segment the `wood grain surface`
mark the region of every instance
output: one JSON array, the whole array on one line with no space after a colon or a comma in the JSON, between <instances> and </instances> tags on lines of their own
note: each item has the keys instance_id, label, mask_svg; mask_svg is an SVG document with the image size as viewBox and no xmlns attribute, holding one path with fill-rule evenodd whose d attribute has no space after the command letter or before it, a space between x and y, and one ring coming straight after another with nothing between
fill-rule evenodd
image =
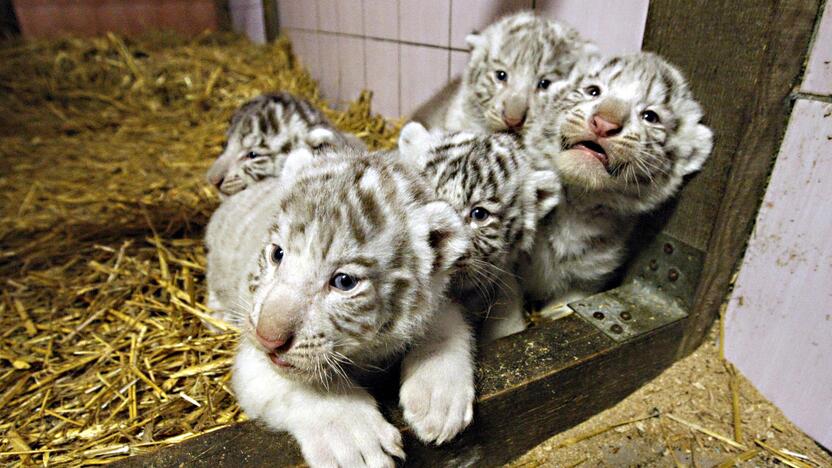
<instances>
[{"instance_id":1,"label":"wood grain surface","mask_svg":"<svg viewBox=\"0 0 832 468\"><path fill-rule=\"evenodd\" d=\"M651 0L643 49L660 53L679 66L688 77L693 91L706 110L706 121L715 132L715 150L704 169L689 182L673 212L663 211L666 232L706 252L706 260L684 342L680 348L680 355L686 355L700 344L726 296L733 275L747 243L792 106L790 94L799 80L820 5L818 0L737 2L730 0L695 2L680 0Z\"/></svg>"}]
</instances>

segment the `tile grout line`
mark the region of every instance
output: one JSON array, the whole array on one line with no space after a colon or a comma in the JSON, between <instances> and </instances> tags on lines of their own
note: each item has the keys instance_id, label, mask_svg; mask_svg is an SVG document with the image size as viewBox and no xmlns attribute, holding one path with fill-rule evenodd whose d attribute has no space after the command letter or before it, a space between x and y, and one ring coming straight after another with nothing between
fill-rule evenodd
<instances>
[{"instance_id":1,"label":"tile grout line","mask_svg":"<svg viewBox=\"0 0 832 468\"><path fill-rule=\"evenodd\" d=\"M397 71L397 88L398 94L397 113L400 117L402 114L402 68L402 43L400 42L401 36L401 15L400 0L396 0L396 18L397 26L396 37L400 40L396 41L397 47L398 64Z\"/></svg>"},{"instance_id":2,"label":"tile grout line","mask_svg":"<svg viewBox=\"0 0 832 468\"><path fill-rule=\"evenodd\" d=\"M453 11L453 0L450 0L448 13L449 13L448 30L448 42L447 65L447 76L446 81L450 83L451 77L451 54L452 37Z\"/></svg>"},{"instance_id":3,"label":"tile grout line","mask_svg":"<svg viewBox=\"0 0 832 468\"><path fill-rule=\"evenodd\" d=\"M819 102L832 103L832 95L815 94L815 93L800 91L793 92L791 96L793 100L803 100Z\"/></svg>"},{"instance_id":4,"label":"tile grout line","mask_svg":"<svg viewBox=\"0 0 832 468\"><path fill-rule=\"evenodd\" d=\"M361 42L362 46L363 64L362 90L360 92L366 91L368 87L367 78L367 52L366 47L367 43L366 38L366 21L365 8L366 0L361 0L361 10L360 15L362 36L363 38ZM371 103L372 106L372 100Z\"/></svg>"},{"instance_id":5,"label":"tile grout line","mask_svg":"<svg viewBox=\"0 0 832 468\"><path fill-rule=\"evenodd\" d=\"M408 41L397 39L392 39L374 36L364 36L356 34L335 32L320 30L312 30L320 34L358 38L369 39L384 42L396 43L404 45L408 45L425 47L435 49L463 52L468 52L468 49L466 49L450 46L446 46ZM300 31L310 31L309 29L303 28L286 28L289 29L294 29Z\"/></svg>"}]
</instances>

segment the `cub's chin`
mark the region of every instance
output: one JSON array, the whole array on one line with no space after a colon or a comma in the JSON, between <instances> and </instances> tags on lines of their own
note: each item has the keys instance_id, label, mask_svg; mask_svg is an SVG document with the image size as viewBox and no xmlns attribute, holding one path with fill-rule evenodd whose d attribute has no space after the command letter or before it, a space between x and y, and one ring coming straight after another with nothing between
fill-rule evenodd
<instances>
[{"instance_id":1,"label":"cub's chin","mask_svg":"<svg viewBox=\"0 0 832 468\"><path fill-rule=\"evenodd\" d=\"M268 354L268 357L271 362L273 370L284 377L289 379L308 384L320 385L326 387L333 383L335 372L331 369L329 365L305 365L297 362L290 356L277 356L273 354Z\"/></svg>"},{"instance_id":2,"label":"cub's chin","mask_svg":"<svg viewBox=\"0 0 832 468\"><path fill-rule=\"evenodd\" d=\"M607 168L607 159L592 148L588 148L580 144L557 154L554 159L554 164L559 173L563 183L576 188L587 190L597 190L611 188L614 181Z\"/></svg>"}]
</instances>

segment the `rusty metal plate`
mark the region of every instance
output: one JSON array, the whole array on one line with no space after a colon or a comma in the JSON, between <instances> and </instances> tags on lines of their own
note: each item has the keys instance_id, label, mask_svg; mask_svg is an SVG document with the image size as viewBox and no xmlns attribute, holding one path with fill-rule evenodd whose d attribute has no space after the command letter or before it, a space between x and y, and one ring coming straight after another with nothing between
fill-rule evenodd
<instances>
[{"instance_id":1,"label":"rusty metal plate","mask_svg":"<svg viewBox=\"0 0 832 468\"><path fill-rule=\"evenodd\" d=\"M704 259L704 253L695 248L664 234L659 234L636 258L628 268L621 286L568 304L580 317L599 328L608 336L618 342L626 341L656 328L686 317L691 306Z\"/></svg>"}]
</instances>

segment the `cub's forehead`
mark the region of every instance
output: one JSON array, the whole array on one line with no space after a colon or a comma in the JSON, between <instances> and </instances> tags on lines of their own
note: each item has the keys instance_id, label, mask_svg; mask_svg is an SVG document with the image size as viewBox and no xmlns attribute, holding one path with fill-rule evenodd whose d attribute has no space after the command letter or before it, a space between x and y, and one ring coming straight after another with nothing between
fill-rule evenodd
<instances>
[{"instance_id":1,"label":"cub's forehead","mask_svg":"<svg viewBox=\"0 0 832 468\"><path fill-rule=\"evenodd\" d=\"M304 220L310 223L327 223L333 225L348 225L359 219L371 224L382 224L386 217L405 212L410 206L427 201L427 192L414 175L391 163L385 163L371 156L358 158L330 154L320 156L321 160L301 169L284 192L278 207L279 219L292 220Z\"/></svg>"},{"instance_id":2,"label":"cub's forehead","mask_svg":"<svg viewBox=\"0 0 832 468\"><path fill-rule=\"evenodd\" d=\"M501 198L511 193L511 187L518 182L523 173L522 158L519 145L515 138L506 134L483 135L465 132L460 132L447 135L434 150L431 154L425 172L432 184L437 196L455 205L467 203L473 199L492 198Z\"/></svg>"},{"instance_id":3,"label":"cub's forehead","mask_svg":"<svg viewBox=\"0 0 832 468\"><path fill-rule=\"evenodd\" d=\"M577 40L569 29L559 24L527 14L521 14L506 19L489 28L484 32L489 44L488 50L489 56L493 59L498 59L510 66L534 65L539 66L551 61L558 56L564 54L567 43Z\"/></svg>"},{"instance_id":4,"label":"cub's forehead","mask_svg":"<svg viewBox=\"0 0 832 468\"><path fill-rule=\"evenodd\" d=\"M604 94L613 96L626 101L637 102L647 101L654 104L668 104L672 101L681 98L686 98L689 94L685 81L681 74L667 62L652 54L638 54L633 56L615 57L599 64L595 72L588 74L582 81L583 86L597 82L606 87Z\"/></svg>"}]
</instances>

